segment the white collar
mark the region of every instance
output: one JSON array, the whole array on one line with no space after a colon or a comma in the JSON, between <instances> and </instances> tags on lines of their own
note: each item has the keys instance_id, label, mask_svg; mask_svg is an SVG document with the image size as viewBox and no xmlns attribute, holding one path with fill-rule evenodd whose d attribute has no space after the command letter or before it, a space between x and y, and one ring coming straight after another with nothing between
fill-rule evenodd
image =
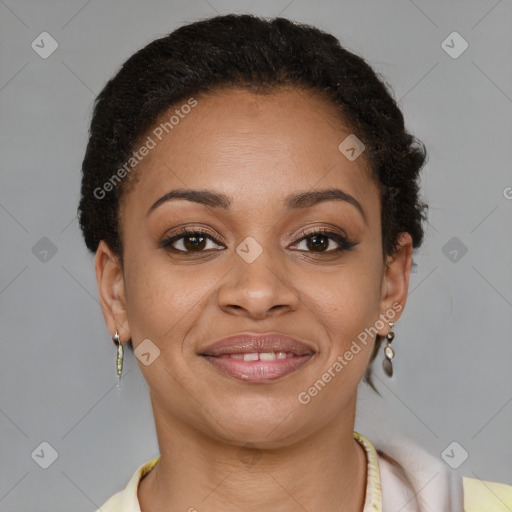
<instances>
[{"instance_id":1,"label":"white collar","mask_svg":"<svg viewBox=\"0 0 512 512\"><path fill-rule=\"evenodd\" d=\"M396 443L385 443L382 449L376 447L365 437L354 431L354 437L364 447L367 458L367 482L364 512L454 512L462 509L452 507L451 496L456 495L455 503L462 503L460 478L455 478L443 463L412 442L402 440ZM137 493L139 484L143 476L149 472L159 459L157 457L142 464L137 468L124 489L112 496L97 512L141 512ZM403 467L412 487L407 484L401 471L379 454L378 450L398 461Z\"/></svg>"}]
</instances>

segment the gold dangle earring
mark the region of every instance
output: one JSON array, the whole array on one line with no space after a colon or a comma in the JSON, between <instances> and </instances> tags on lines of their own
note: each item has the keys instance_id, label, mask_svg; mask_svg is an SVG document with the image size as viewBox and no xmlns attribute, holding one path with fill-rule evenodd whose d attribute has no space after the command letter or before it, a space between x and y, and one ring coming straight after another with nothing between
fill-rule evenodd
<instances>
[{"instance_id":1,"label":"gold dangle earring","mask_svg":"<svg viewBox=\"0 0 512 512\"><path fill-rule=\"evenodd\" d=\"M394 331L390 330L386 336L386 345L384 351L385 357L382 364L384 371L388 377L392 377L393 373L393 369L392 360L394 356L394 350L390 345L394 338ZM390 329L394 328L394 323L388 322Z\"/></svg>"},{"instance_id":2,"label":"gold dangle earring","mask_svg":"<svg viewBox=\"0 0 512 512\"><path fill-rule=\"evenodd\" d=\"M116 367L117 371L118 379L118 384L117 382L118 389L120 389L120 385L123 366L124 352L124 348L117 331L112 339L112 340L117 347Z\"/></svg>"}]
</instances>

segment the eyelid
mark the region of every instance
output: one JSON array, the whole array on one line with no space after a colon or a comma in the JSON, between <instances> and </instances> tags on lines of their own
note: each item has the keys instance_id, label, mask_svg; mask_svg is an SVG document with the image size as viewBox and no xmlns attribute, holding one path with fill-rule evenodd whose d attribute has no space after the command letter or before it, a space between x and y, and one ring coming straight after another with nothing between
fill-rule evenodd
<instances>
[{"instance_id":1,"label":"eyelid","mask_svg":"<svg viewBox=\"0 0 512 512\"><path fill-rule=\"evenodd\" d=\"M196 234L198 233L206 236L210 238L218 243L226 244L225 238L216 232L212 233L212 230L201 226L190 226L186 225L184 226L178 226L171 230L167 231L164 237L164 241L170 238Z\"/></svg>"},{"instance_id":2,"label":"eyelid","mask_svg":"<svg viewBox=\"0 0 512 512\"><path fill-rule=\"evenodd\" d=\"M323 234L332 234L337 236L341 238L349 239L349 238L345 231L339 228L334 228L319 226L307 229L303 228L299 231L298 236L305 237L320 233Z\"/></svg>"}]
</instances>

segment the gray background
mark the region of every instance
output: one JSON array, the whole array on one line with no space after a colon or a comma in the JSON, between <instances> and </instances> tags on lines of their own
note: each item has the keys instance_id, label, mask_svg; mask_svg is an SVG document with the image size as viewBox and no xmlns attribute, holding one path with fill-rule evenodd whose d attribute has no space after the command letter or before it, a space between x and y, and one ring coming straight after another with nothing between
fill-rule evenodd
<instances>
[{"instance_id":1,"label":"gray background","mask_svg":"<svg viewBox=\"0 0 512 512\"><path fill-rule=\"evenodd\" d=\"M288 1L237 2L225 0L191 1L0 1L1 73L0 77L1 175L0 198L1 254L0 279L1 350L0 367L0 511L92 511L125 485L137 466L159 454L147 388L132 353L127 354L121 395L116 388L115 351L99 308L92 256L85 250L76 219L81 163L85 149L93 98L131 53L182 24L219 13L249 12L266 16L282 16L313 24L335 34L347 48L363 56L390 84L404 112L408 128L426 144L430 159L423 173L423 194L430 207L429 227L424 247L416 253L417 271L412 274L406 311L395 327L395 376L388 380L381 370L382 353L375 364L375 380L383 399L361 384L356 429L374 442L408 436L438 458L449 444L456 440L455 459L470 455L455 471L461 475L512 484L512 341L512 199L511 146L512 124L512 4L511 0L450 1L404 0L382 1ZM49 32L60 46L45 60L30 47L43 30ZM451 57L440 44L455 30L470 44L458 58ZM46 470L33 453L41 453L40 443L47 441L59 456ZM48 463L52 451L43 445Z\"/></svg>"}]
</instances>

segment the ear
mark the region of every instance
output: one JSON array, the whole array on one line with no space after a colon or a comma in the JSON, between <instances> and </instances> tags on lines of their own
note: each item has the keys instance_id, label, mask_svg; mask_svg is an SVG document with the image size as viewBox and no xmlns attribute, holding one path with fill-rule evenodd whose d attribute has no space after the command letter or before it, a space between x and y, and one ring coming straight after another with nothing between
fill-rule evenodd
<instances>
[{"instance_id":1,"label":"ear","mask_svg":"<svg viewBox=\"0 0 512 512\"><path fill-rule=\"evenodd\" d=\"M405 231L399 234L399 246L394 255L388 256L382 280L381 291L380 318L395 323L401 316L407 300L409 282L412 264L412 254L413 248L411 235ZM384 329L379 331L379 335L384 336L389 332L389 327L387 324Z\"/></svg>"},{"instance_id":2,"label":"ear","mask_svg":"<svg viewBox=\"0 0 512 512\"><path fill-rule=\"evenodd\" d=\"M104 240L100 240L95 256L95 269L101 308L107 327L113 337L116 331L118 332L121 342L128 341L131 336L127 318L124 279L123 272L118 257L114 255Z\"/></svg>"}]
</instances>

